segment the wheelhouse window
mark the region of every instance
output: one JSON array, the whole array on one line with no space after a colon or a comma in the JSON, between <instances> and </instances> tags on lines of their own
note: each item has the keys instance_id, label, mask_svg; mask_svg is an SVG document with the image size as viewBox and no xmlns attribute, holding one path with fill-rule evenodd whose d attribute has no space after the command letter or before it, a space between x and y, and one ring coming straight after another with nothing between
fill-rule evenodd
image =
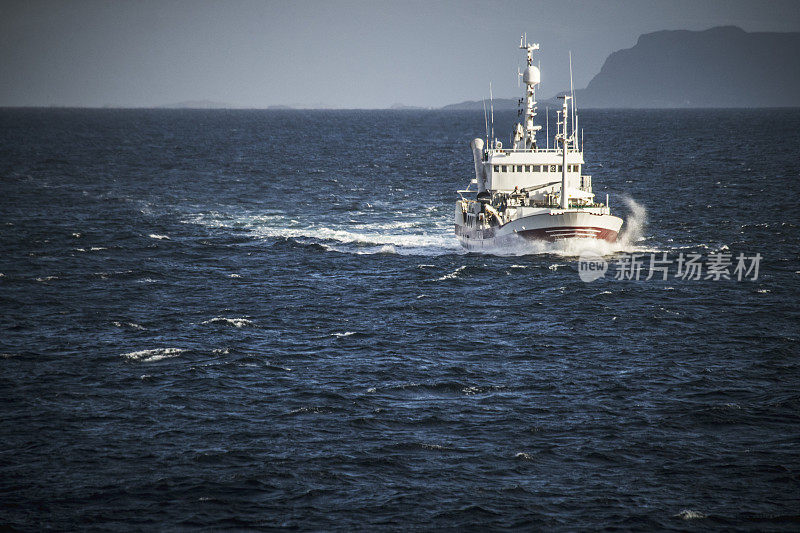
<instances>
[{"instance_id":1,"label":"wheelhouse window","mask_svg":"<svg viewBox=\"0 0 800 533\"><path fill-rule=\"evenodd\" d=\"M523 168L522 165L518 165L516 169L518 173L519 172L523 172Z\"/></svg>"},{"instance_id":2,"label":"wheelhouse window","mask_svg":"<svg viewBox=\"0 0 800 533\"><path fill-rule=\"evenodd\" d=\"M533 172L541 172L542 170L542 169L541 165L533 165Z\"/></svg>"},{"instance_id":3,"label":"wheelhouse window","mask_svg":"<svg viewBox=\"0 0 800 533\"><path fill-rule=\"evenodd\" d=\"M504 172L506 172L507 168L506 170L506 165L502 165L501 167L501 171Z\"/></svg>"},{"instance_id":4,"label":"wheelhouse window","mask_svg":"<svg viewBox=\"0 0 800 533\"><path fill-rule=\"evenodd\" d=\"M500 165L494 165L493 168L494 172L499 172L500 170Z\"/></svg>"}]
</instances>

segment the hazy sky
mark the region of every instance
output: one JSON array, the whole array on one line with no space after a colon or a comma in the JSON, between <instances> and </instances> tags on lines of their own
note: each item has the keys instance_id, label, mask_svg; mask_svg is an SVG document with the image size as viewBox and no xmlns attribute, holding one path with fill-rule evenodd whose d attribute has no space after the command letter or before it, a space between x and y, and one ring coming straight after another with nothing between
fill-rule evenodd
<instances>
[{"instance_id":1,"label":"hazy sky","mask_svg":"<svg viewBox=\"0 0 800 533\"><path fill-rule=\"evenodd\" d=\"M524 63L524 54L517 47L520 33L528 31L529 40L541 43L542 92L547 97L568 86L568 49L573 51L575 88L583 88L599 70L608 53L633 46L639 34L664 29L704 29L719 25L737 25L748 31L800 31L800 2L793 0L691 0L661 1L634 0L476 1L219 1L0 1L0 105L155 106L190 100L207 100L251 107L277 105L383 108L398 103L432 107L484 97L492 80L496 97L517 96L516 68Z\"/></svg>"}]
</instances>

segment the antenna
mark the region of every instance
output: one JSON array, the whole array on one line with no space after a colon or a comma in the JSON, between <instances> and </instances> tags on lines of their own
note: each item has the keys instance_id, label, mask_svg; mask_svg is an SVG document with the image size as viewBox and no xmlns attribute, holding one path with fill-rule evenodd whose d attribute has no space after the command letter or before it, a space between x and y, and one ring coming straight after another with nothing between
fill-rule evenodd
<instances>
[{"instance_id":1,"label":"antenna","mask_svg":"<svg viewBox=\"0 0 800 533\"><path fill-rule=\"evenodd\" d=\"M549 107L546 106L546 147L549 151Z\"/></svg>"},{"instance_id":2,"label":"antenna","mask_svg":"<svg viewBox=\"0 0 800 533\"><path fill-rule=\"evenodd\" d=\"M492 88L492 84L490 81L490 100L491 122L491 132L492 144L494 144L495 136L494 138L493 119L493 99Z\"/></svg>"},{"instance_id":3,"label":"antenna","mask_svg":"<svg viewBox=\"0 0 800 533\"><path fill-rule=\"evenodd\" d=\"M574 134L576 126L575 108L574 91L573 79L572 58L571 49L569 52L570 84L570 91L572 110L571 125L572 129L572 133Z\"/></svg>"},{"instance_id":4,"label":"antenna","mask_svg":"<svg viewBox=\"0 0 800 533\"><path fill-rule=\"evenodd\" d=\"M486 142L486 146L488 150L489 134L488 125L487 112L485 103L485 99L483 99L483 105L485 124Z\"/></svg>"}]
</instances>

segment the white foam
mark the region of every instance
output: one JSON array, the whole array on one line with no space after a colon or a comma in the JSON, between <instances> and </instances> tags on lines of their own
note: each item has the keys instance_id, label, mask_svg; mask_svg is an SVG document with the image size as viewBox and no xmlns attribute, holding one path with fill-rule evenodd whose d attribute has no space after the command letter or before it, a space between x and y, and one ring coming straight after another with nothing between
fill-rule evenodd
<instances>
[{"instance_id":1,"label":"white foam","mask_svg":"<svg viewBox=\"0 0 800 533\"><path fill-rule=\"evenodd\" d=\"M707 517L704 513L693 510L685 509L673 516L684 520L703 519Z\"/></svg>"},{"instance_id":2,"label":"white foam","mask_svg":"<svg viewBox=\"0 0 800 533\"><path fill-rule=\"evenodd\" d=\"M137 351L122 354L123 357L131 361L142 362L154 362L169 358L177 357L187 350L176 348L158 348L154 349Z\"/></svg>"},{"instance_id":3,"label":"white foam","mask_svg":"<svg viewBox=\"0 0 800 533\"><path fill-rule=\"evenodd\" d=\"M436 279L436 281L443 281L456 278L460 272L464 270L466 267L466 265L462 265L457 268L451 273L444 275L439 278Z\"/></svg>"},{"instance_id":4,"label":"white foam","mask_svg":"<svg viewBox=\"0 0 800 533\"><path fill-rule=\"evenodd\" d=\"M145 330L146 328L138 324L130 322L123 323L118 321L114 321L113 324L114 325L121 328L126 326L132 329L139 330Z\"/></svg>"},{"instance_id":5,"label":"white foam","mask_svg":"<svg viewBox=\"0 0 800 533\"><path fill-rule=\"evenodd\" d=\"M379 249L378 253L385 254L396 254L398 253L396 247L393 245L384 245Z\"/></svg>"},{"instance_id":6,"label":"white foam","mask_svg":"<svg viewBox=\"0 0 800 533\"><path fill-rule=\"evenodd\" d=\"M196 223L215 228L245 229L258 238L270 239L279 238L293 239L302 242L322 242L328 250L346 253L367 254L436 255L466 252L459 244L452 230L452 220L445 217L421 217L418 213L399 212L392 215L395 220L375 222L369 220L338 226L323 225L314 221L299 221L279 213L241 215L235 217L217 213L199 214L185 219L183 223ZM415 217L408 221L409 216Z\"/></svg>"},{"instance_id":7,"label":"white foam","mask_svg":"<svg viewBox=\"0 0 800 533\"><path fill-rule=\"evenodd\" d=\"M170 237L166 235L154 234L149 234L148 236L153 239L162 240L170 240Z\"/></svg>"},{"instance_id":8,"label":"white foam","mask_svg":"<svg viewBox=\"0 0 800 533\"><path fill-rule=\"evenodd\" d=\"M350 336L356 333L352 331L344 331L346 332L338 333L334 333L331 335L338 338Z\"/></svg>"},{"instance_id":9,"label":"white foam","mask_svg":"<svg viewBox=\"0 0 800 533\"><path fill-rule=\"evenodd\" d=\"M227 277L234 278L241 278L241 275L233 273L234 274L231 274Z\"/></svg>"},{"instance_id":10,"label":"white foam","mask_svg":"<svg viewBox=\"0 0 800 533\"><path fill-rule=\"evenodd\" d=\"M427 450L440 451L452 450L454 448L450 447L436 444L420 443L420 447Z\"/></svg>"},{"instance_id":11,"label":"white foam","mask_svg":"<svg viewBox=\"0 0 800 533\"><path fill-rule=\"evenodd\" d=\"M57 276L45 276L47 277L42 277L36 278L36 281L39 282L45 282L55 280L60 278Z\"/></svg>"},{"instance_id":12,"label":"white foam","mask_svg":"<svg viewBox=\"0 0 800 533\"><path fill-rule=\"evenodd\" d=\"M243 318L234 318L216 317L205 321L201 324L220 324L229 325L233 326L237 328L241 328L247 326L253 325L253 322L251 320Z\"/></svg>"}]
</instances>

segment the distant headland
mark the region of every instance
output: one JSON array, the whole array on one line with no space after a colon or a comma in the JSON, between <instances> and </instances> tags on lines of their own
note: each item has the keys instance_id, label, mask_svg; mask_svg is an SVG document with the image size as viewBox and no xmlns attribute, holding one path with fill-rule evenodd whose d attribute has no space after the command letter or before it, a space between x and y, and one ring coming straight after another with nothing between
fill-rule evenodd
<instances>
[{"instance_id":1,"label":"distant headland","mask_svg":"<svg viewBox=\"0 0 800 533\"><path fill-rule=\"evenodd\" d=\"M748 32L733 26L723 26L701 31L660 31L641 35L634 47L611 53L600 70L585 89L576 90L577 105L583 108L614 108L795 107L800 106L800 33ZM444 106L446 110L483 109L483 100L479 100ZM494 109L516 109L516 99L494 99Z\"/></svg>"}]
</instances>

